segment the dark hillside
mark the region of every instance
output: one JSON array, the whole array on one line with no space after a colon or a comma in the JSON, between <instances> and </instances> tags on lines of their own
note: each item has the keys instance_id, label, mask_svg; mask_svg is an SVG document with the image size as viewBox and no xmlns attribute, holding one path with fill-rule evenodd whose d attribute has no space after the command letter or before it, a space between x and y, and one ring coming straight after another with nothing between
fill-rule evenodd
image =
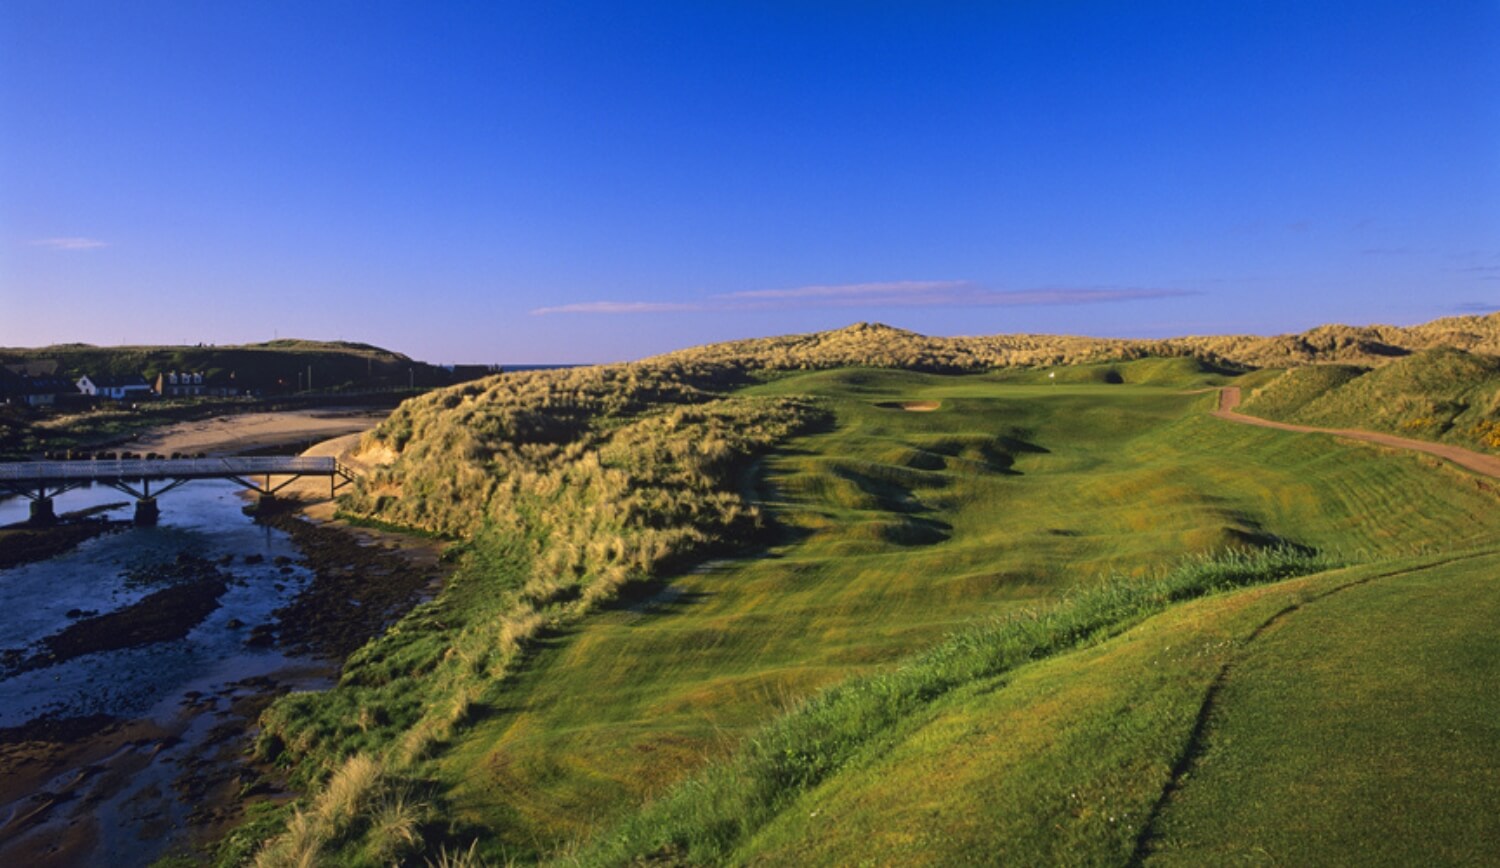
<instances>
[{"instance_id":1,"label":"dark hillside","mask_svg":"<svg viewBox=\"0 0 1500 868\"><path fill-rule=\"evenodd\" d=\"M141 374L150 382L162 372L203 372L218 382L232 382L239 388L271 392L305 390L310 366L312 389L367 388L444 385L452 381L446 370L412 359L402 354L360 343L282 339L259 344L222 346L122 346L102 347L83 344L67 344L36 348L0 348L0 365L15 365L33 362L56 362L57 374L73 379L85 376Z\"/></svg>"}]
</instances>

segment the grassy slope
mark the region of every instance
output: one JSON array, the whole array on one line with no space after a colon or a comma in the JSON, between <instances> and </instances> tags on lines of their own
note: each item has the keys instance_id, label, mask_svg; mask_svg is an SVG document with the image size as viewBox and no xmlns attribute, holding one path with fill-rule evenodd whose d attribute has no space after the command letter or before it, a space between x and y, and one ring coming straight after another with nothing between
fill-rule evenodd
<instances>
[{"instance_id":1,"label":"grassy slope","mask_svg":"<svg viewBox=\"0 0 1500 868\"><path fill-rule=\"evenodd\" d=\"M1323 427L1356 427L1457 444L1469 448L1500 453L1500 358L1445 348L1418 353L1365 373L1347 366L1317 366L1292 370L1249 396L1243 411L1268 418Z\"/></svg>"},{"instance_id":2,"label":"grassy slope","mask_svg":"<svg viewBox=\"0 0 1500 868\"><path fill-rule=\"evenodd\" d=\"M1477 864L1493 860L1500 831L1500 651L1500 555L1492 554L1379 579L1305 607L1264 633L1241 654L1225 680L1208 721L1204 749L1186 783L1169 802L1154 830L1153 847L1162 862L1198 865L1253 854L1262 862L1377 864Z\"/></svg>"},{"instance_id":3,"label":"grassy slope","mask_svg":"<svg viewBox=\"0 0 1500 868\"><path fill-rule=\"evenodd\" d=\"M1493 577L1500 555L1453 561L1446 555L1398 572L1382 565L1343 570L1209 598L1172 609L1101 645L1046 660L945 697L783 811L733 856L732 862L846 864L867 857L898 864L1123 864L1133 859L1215 865L1240 860L1310 864L1405 864L1483 860L1496 833L1497 694L1481 687L1494 679L1500 642L1487 627L1500 610L1500 589ZM1173 798L1157 805L1183 755L1195 758ZM1225 671L1205 730L1194 731L1206 695Z\"/></svg>"},{"instance_id":4,"label":"grassy slope","mask_svg":"<svg viewBox=\"0 0 1500 868\"><path fill-rule=\"evenodd\" d=\"M1290 369L1258 388L1248 391L1244 396L1243 412L1271 419L1287 420L1331 390L1351 381L1365 373L1366 369L1358 366L1329 364L1304 366Z\"/></svg>"},{"instance_id":5,"label":"grassy slope","mask_svg":"<svg viewBox=\"0 0 1500 868\"><path fill-rule=\"evenodd\" d=\"M1454 535L1478 541L1500 524L1486 495L1458 487L1419 460L1219 422L1203 416L1211 397L1135 386L1016 386L996 376L942 377L885 371L832 371L787 378L756 389L763 393L825 395L839 418L833 432L803 438L767 463L768 492L796 542L773 549L769 556L678 579L655 603L619 607L551 643L507 693L509 704L474 725L432 771L451 790L453 812L496 855L546 851L588 833L730 749L777 710L827 684L878 669L981 615L1013 611L1110 572L1139 572L1229 543L1282 537L1355 557L1412 552ZM940 400L936 413L911 413L877 407L880 402ZM1203 384L1193 375L1158 378L1175 387Z\"/></svg>"}]
</instances>

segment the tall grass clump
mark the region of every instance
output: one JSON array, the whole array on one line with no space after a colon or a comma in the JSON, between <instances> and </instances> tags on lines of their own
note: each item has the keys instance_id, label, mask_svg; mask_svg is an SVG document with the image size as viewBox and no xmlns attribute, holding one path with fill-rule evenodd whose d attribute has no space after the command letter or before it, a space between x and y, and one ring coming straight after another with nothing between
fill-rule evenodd
<instances>
[{"instance_id":1,"label":"tall grass clump","mask_svg":"<svg viewBox=\"0 0 1500 868\"><path fill-rule=\"evenodd\" d=\"M658 859L688 863L712 863L726 860L739 845L801 795L839 769L859 751L928 704L958 688L1008 672L1027 663L1105 639L1178 602L1221 591L1313 573L1337 566L1330 558L1292 546L1258 550L1234 550L1215 556L1194 558L1159 577L1147 579L1116 578L1076 592L1051 606L995 620L956 634L890 672L850 681L818 694L769 724L728 759L711 765L585 848L577 859L584 865L630 864Z\"/></svg>"},{"instance_id":2,"label":"tall grass clump","mask_svg":"<svg viewBox=\"0 0 1500 868\"><path fill-rule=\"evenodd\" d=\"M385 865L417 851L423 843L418 829L426 819L428 807L412 798L410 791L389 779L381 762L366 754L357 754L347 759L308 806L292 812L284 833L264 846L254 857L255 868L289 868L325 864L327 856L343 843L362 838L366 843L362 861Z\"/></svg>"}]
</instances>

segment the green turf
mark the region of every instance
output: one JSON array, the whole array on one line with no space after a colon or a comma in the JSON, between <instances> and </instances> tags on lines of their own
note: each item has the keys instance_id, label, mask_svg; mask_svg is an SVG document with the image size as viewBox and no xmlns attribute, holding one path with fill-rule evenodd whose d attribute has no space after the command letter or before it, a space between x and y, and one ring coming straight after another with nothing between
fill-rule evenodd
<instances>
[{"instance_id":1,"label":"green turf","mask_svg":"<svg viewBox=\"0 0 1500 868\"><path fill-rule=\"evenodd\" d=\"M1052 658L944 697L777 814L726 861L773 864L1126 864L1137 858L1186 864L1421 864L1483 861L1496 835L1497 695L1481 686L1494 680L1496 640L1485 628L1500 610L1500 590L1493 578L1500 556L1492 552L1470 560L1431 559L1395 569L1370 565L1228 594L1177 607L1099 646ZM1200 731L1197 721L1211 695L1210 726ZM1176 775L1184 782L1164 804L1161 795Z\"/></svg>"},{"instance_id":2,"label":"green turf","mask_svg":"<svg viewBox=\"0 0 1500 868\"><path fill-rule=\"evenodd\" d=\"M1495 860L1500 831L1500 633L1500 556L1492 553L1380 578L1301 608L1258 637L1230 669L1208 719L1202 749L1184 786L1175 792L1152 831L1153 862L1192 865L1246 860L1264 864L1481 864Z\"/></svg>"},{"instance_id":3,"label":"green turf","mask_svg":"<svg viewBox=\"0 0 1500 868\"><path fill-rule=\"evenodd\" d=\"M1008 383L1042 385L1060 384L1149 385L1165 387L1183 387L1228 384L1244 370L1213 364L1195 357L1179 357L1151 357L1128 361L1116 361L1087 364L1001 369L990 376L994 380Z\"/></svg>"},{"instance_id":4,"label":"green turf","mask_svg":"<svg viewBox=\"0 0 1500 868\"><path fill-rule=\"evenodd\" d=\"M822 395L838 419L831 431L801 438L764 462L759 491L783 526L783 541L762 555L676 578L655 596L622 604L549 641L521 674L486 699L487 709L429 769L457 826L454 837L477 836L491 856L527 858L567 847L599 831L743 743L758 727L819 689L855 676L883 671L975 620L1051 601L1112 574L1146 575L1193 553L1287 541L1360 561L1491 540L1500 525L1493 497L1418 458L1208 418L1214 395L1191 392L1219 373L1172 371L1171 388L1107 383L1018 385L1003 375L936 376L891 371L841 370L786 377L754 388L754 393ZM1120 746L1119 761L1145 770L1126 786L1133 806L1160 793L1160 753L1183 741L1179 699L1192 691L1159 696L1160 719ZM1079 715L1069 750L1082 750L1105 731L1078 698ZM800 846L798 827L776 825L753 845L770 853ZM1037 818L997 816L974 823L1024 826ZM1198 658L1180 656L1190 687L1201 674ZM935 412L909 412L890 405L936 401ZM1032 695L1002 692L1019 710Z\"/></svg>"}]
</instances>

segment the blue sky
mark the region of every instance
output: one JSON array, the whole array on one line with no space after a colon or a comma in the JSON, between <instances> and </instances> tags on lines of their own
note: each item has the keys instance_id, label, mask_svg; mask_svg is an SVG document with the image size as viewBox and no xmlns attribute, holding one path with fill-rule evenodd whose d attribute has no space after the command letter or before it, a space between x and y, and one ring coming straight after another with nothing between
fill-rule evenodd
<instances>
[{"instance_id":1,"label":"blue sky","mask_svg":"<svg viewBox=\"0 0 1500 868\"><path fill-rule=\"evenodd\" d=\"M1132 336L1297 330L1326 321L1406 323L1500 308L1500 4L1383 2L606 3L125 3L10 0L0 5L0 346L65 342L241 342L291 336L369 341L434 361L547 362L626 359L714 340L813 330L873 319L936 335L1030 331Z\"/></svg>"}]
</instances>

